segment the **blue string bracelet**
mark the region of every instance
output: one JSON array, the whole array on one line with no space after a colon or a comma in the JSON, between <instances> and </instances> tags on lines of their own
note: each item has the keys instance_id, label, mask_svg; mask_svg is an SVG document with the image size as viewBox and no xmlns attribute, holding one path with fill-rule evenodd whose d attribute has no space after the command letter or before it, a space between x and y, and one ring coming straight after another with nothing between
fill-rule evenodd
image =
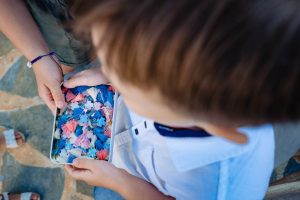
<instances>
[{"instance_id":1,"label":"blue string bracelet","mask_svg":"<svg viewBox=\"0 0 300 200\"><path fill-rule=\"evenodd\" d=\"M28 68L32 68L33 64L40 60L44 57L56 55L56 53L52 51L53 52L50 52L46 54L41 55L35 58L31 61L29 61L27 62L27 66Z\"/></svg>"}]
</instances>

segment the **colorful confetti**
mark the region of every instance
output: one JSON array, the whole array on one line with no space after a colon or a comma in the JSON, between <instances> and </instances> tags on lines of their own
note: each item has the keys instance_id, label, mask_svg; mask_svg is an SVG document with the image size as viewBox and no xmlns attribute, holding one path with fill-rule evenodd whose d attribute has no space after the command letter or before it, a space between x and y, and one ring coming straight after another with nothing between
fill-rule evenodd
<instances>
[{"instance_id":1,"label":"colorful confetti","mask_svg":"<svg viewBox=\"0 0 300 200\"><path fill-rule=\"evenodd\" d=\"M99 160L108 160L109 157L112 122L115 90L110 86L106 85L93 86L95 87L82 86L70 89L62 88L68 106L62 110L58 110L58 113L56 117L55 128L53 135L53 142L51 154L52 160L58 163L64 164L71 163L76 158L81 157Z\"/></svg>"}]
</instances>

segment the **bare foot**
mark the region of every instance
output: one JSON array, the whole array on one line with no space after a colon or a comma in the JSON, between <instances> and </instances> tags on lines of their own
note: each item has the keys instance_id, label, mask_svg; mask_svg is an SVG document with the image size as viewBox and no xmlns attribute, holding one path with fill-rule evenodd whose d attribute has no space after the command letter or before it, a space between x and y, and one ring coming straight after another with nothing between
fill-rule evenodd
<instances>
[{"instance_id":1,"label":"bare foot","mask_svg":"<svg viewBox=\"0 0 300 200\"><path fill-rule=\"evenodd\" d=\"M16 141L18 145L19 146L23 145L25 142L25 140L20 133L21 132L15 131L14 135L15 134Z\"/></svg>"},{"instance_id":2,"label":"bare foot","mask_svg":"<svg viewBox=\"0 0 300 200\"><path fill-rule=\"evenodd\" d=\"M22 134L20 132L16 131L14 131L14 137L15 135L16 142L18 146L22 146L25 142L25 138L23 138ZM0 150L5 150L6 148L6 144L4 134L3 136L2 132L0 132Z\"/></svg>"}]
</instances>

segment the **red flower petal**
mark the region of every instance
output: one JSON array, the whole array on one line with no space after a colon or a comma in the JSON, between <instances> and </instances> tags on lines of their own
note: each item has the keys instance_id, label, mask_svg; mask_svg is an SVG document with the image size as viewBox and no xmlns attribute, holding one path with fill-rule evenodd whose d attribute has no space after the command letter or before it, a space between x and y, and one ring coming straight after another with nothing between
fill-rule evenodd
<instances>
[{"instance_id":1,"label":"red flower petal","mask_svg":"<svg viewBox=\"0 0 300 200\"><path fill-rule=\"evenodd\" d=\"M76 102L84 100L84 98L83 94L78 94L72 101L72 102Z\"/></svg>"},{"instance_id":2,"label":"red flower petal","mask_svg":"<svg viewBox=\"0 0 300 200\"><path fill-rule=\"evenodd\" d=\"M65 124L65 125L67 129L71 132L74 132L76 129L78 122L75 120L71 120L69 121Z\"/></svg>"},{"instance_id":3,"label":"red flower petal","mask_svg":"<svg viewBox=\"0 0 300 200\"><path fill-rule=\"evenodd\" d=\"M61 87L63 93L66 94L64 93L68 93L66 92L70 90L69 89L63 86L62 85L62 89Z\"/></svg>"},{"instance_id":4,"label":"red flower petal","mask_svg":"<svg viewBox=\"0 0 300 200\"><path fill-rule=\"evenodd\" d=\"M107 137L111 138L111 130L110 129L106 129L105 128L104 133Z\"/></svg>"},{"instance_id":5,"label":"red flower petal","mask_svg":"<svg viewBox=\"0 0 300 200\"><path fill-rule=\"evenodd\" d=\"M75 98L76 96L69 90L66 95L66 101L69 102Z\"/></svg>"},{"instance_id":6,"label":"red flower petal","mask_svg":"<svg viewBox=\"0 0 300 200\"><path fill-rule=\"evenodd\" d=\"M99 160L105 160L108 156L108 150L104 149L102 150L101 150L97 152L97 156Z\"/></svg>"},{"instance_id":7,"label":"red flower petal","mask_svg":"<svg viewBox=\"0 0 300 200\"><path fill-rule=\"evenodd\" d=\"M110 85L109 84L108 90L114 92L115 92L115 89Z\"/></svg>"}]
</instances>

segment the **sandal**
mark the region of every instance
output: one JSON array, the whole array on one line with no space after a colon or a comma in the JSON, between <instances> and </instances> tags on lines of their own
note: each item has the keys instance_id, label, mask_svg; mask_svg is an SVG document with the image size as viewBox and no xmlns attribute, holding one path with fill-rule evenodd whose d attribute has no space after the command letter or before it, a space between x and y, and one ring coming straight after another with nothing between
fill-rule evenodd
<instances>
[{"instance_id":1,"label":"sandal","mask_svg":"<svg viewBox=\"0 0 300 200\"><path fill-rule=\"evenodd\" d=\"M25 138L23 134L19 132L14 131L13 129L8 129L10 130L5 130L1 133L0 131L0 149L11 148L16 148L20 146L25 143ZM22 144L18 144L17 139L18 141L19 137L21 137L23 142ZM18 137L16 134L16 132L19 135Z\"/></svg>"},{"instance_id":2,"label":"sandal","mask_svg":"<svg viewBox=\"0 0 300 200\"><path fill-rule=\"evenodd\" d=\"M13 196L15 196L19 195L19 199L17 200L40 200L40 195L36 193L31 192L27 192L18 194L11 194L7 192L2 193L4 194L0 194L0 200L11 200ZM37 197L33 199L34 196ZM15 197L14 199L16 199ZM10 196L12 197L9 197Z\"/></svg>"}]
</instances>

